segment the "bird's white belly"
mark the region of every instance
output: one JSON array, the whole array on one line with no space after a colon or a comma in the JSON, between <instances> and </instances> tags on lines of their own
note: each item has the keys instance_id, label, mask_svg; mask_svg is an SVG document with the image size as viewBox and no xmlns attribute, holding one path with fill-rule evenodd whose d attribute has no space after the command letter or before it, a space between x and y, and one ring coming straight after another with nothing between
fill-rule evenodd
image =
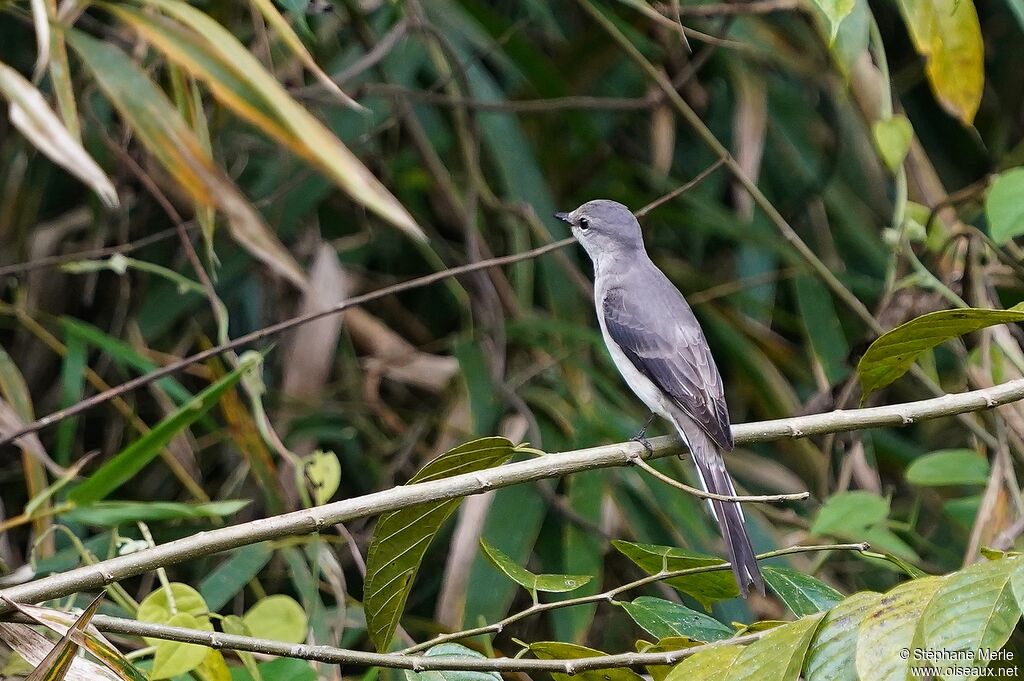
<instances>
[{"instance_id":1,"label":"bird's white belly","mask_svg":"<svg viewBox=\"0 0 1024 681\"><path fill-rule=\"evenodd\" d=\"M638 370L607 332L602 313L599 308L598 313L598 319L603 338L614 363L627 384L648 408L653 412L673 423L672 410L668 401L663 392L649 379Z\"/></svg>"}]
</instances>

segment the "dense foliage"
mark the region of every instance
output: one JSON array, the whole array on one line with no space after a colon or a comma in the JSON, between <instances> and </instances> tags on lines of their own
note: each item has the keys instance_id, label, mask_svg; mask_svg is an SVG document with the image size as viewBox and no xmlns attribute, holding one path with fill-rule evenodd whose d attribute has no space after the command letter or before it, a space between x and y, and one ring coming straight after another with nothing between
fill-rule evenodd
<instances>
[{"instance_id":1,"label":"dense foliage","mask_svg":"<svg viewBox=\"0 0 1024 681\"><path fill-rule=\"evenodd\" d=\"M650 255L689 298L715 351L734 424L907 402L1024 379L1021 249L1013 240L1024 233L1024 90L1019 63L1024 30L1023 0L753 0L731 3L409 1L97 2L0 0L0 281L0 588L225 527L413 484L629 439L648 416L614 369L595 324L587 260L575 245L406 289L277 334L259 330L404 280L550 244L569 233L551 214L603 196L638 210ZM1024 459L1024 409L1009 407L888 428L742 444L727 460L742 494L810 493L809 500L744 506L755 548L764 553L769 596L739 600L706 504L634 466L615 466L504 487L480 496L427 499L256 542L111 577L98 613L152 624L364 651L563 660L634 651L675 655L700 642L737 641L700 650L676 666L621 664L583 677L635 681L645 666L653 678L905 679L908 650L1004 649L992 663L1011 669L1024 648L1017 626L1024 597L1024 567L1014 553L1024 522L1016 469ZM59 630L0 623L5 675L23 675L62 639L41 669L56 679L80 644L100 678L290 679L402 673L351 658L342 666L218 651L124 631L112 643L134 666L92 634L61 637L76 620L55 611L88 606L99 584L22 613ZM673 456L650 461L661 474L696 484L690 465ZM164 367L166 372L85 404L84 400ZM252 341L223 352L203 352L249 333ZM442 635L480 626L478 637Z\"/></svg>"}]
</instances>

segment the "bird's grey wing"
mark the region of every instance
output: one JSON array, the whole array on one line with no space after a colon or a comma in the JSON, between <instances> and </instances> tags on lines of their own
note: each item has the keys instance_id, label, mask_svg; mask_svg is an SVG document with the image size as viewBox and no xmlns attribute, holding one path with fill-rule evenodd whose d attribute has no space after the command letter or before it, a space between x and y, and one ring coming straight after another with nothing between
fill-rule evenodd
<instances>
[{"instance_id":1,"label":"bird's grey wing","mask_svg":"<svg viewBox=\"0 0 1024 681\"><path fill-rule=\"evenodd\" d=\"M675 297L662 299L652 292L650 301L632 297L621 288L612 288L606 292L602 306L606 331L637 369L665 393L722 449L732 450L733 442L722 380L698 323L683 300Z\"/></svg>"}]
</instances>

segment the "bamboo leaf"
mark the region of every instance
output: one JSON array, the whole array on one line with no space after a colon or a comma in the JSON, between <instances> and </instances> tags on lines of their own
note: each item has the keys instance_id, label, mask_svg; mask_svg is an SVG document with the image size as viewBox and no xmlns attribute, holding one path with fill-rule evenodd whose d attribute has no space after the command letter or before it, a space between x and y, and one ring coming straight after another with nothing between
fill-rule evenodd
<instances>
[{"instance_id":1,"label":"bamboo leaf","mask_svg":"<svg viewBox=\"0 0 1024 681\"><path fill-rule=\"evenodd\" d=\"M167 57L204 82L219 101L306 160L316 165L355 200L416 239L425 241L425 236L410 214L350 150L315 117L293 99L281 85L231 33L203 12L179 0L144 0L144 5L153 6L176 21L171 22L122 5L104 4L107 10L129 25Z\"/></svg>"},{"instance_id":2,"label":"bamboo leaf","mask_svg":"<svg viewBox=\"0 0 1024 681\"><path fill-rule=\"evenodd\" d=\"M517 564L506 554L481 539L480 544L487 559L499 570L513 581L522 586L531 592L545 592L562 593L572 591L590 582L592 578L587 575L535 574Z\"/></svg>"},{"instance_id":3,"label":"bamboo leaf","mask_svg":"<svg viewBox=\"0 0 1024 681\"><path fill-rule=\"evenodd\" d=\"M61 122L46 102L42 94L14 69L0 62L0 94L9 101L9 117L11 122L33 145L54 162L67 170L93 189L103 203L111 207L118 206L117 192L112 183L91 157Z\"/></svg>"},{"instance_id":4,"label":"bamboo leaf","mask_svg":"<svg viewBox=\"0 0 1024 681\"><path fill-rule=\"evenodd\" d=\"M73 625L26 679L26 681L60 681L66 677L71 668L72 663L79 650L79 645L74 639L73 632L81 633L93 617L102 599L102 594L97 596L76 620Z\"/></svg>"},{"instance_id":5,"label":"bamboo leaf","mask_svg":"<svg viewBox=\"0 0 1024 681\"><path fill-rule=\"evenodd\" d=\"M260 364L259 355L251 354L244 358L236 369L199 393L194 401L179 408L166 417L150 431L133 442L103 465L86 480L71 490L68 498L78 505L83 506L103 499L134 476L156 457L172 438L199 418L217 404L221 396L241 379L245 372L252 370Z\"/></svg>"},{"instance_id":6,"label":"bamboo leaf","mask_svg":"<svg viewBox=\"0 0 1024 681\"><path fill-rule=\"evenodd\" d=\"M146 148L192 198L197 203L204 206L217 206L227 217L232 237L255 256L300 288L305 286L305 275L288 251L269 230L259 215L221 169L217 168L203 149L199 140L167 97L129 57L111 43L101 42L78 31L70 30L67 34L68 42L86 65L100 87Z\"/></svg>"},{"instance_id":7,"label":"bamboo leaf","mask_svg":"<svg viewBox=\"0 0 1024 681\"><path fill-rule=\"evenodd\" d=\"M979 21L973 0L899 0L899 6L912 41L917 51L926 61L926 74L936 98L946 111L968 125L972 124L981 100L984 83L984 49Z\"/></svg>"},{"instance_id":8,"label":"bamboo leaf","mask_svg":"<svg viewBox=\"0 0 1024 681\"><path fill-rule=\"evenodd\" d=\"M921 354L948 340L995 325L1024 321L1024 304L1006 310L970 308L939 311L923 315L901 325L882 335L871 344L859 362L857 369L862 387L863 399L875 391L888 385L906 373Z\"/></svg>"},{"instance_id":9,"label":"bamboo leaf","mask_svg":"<svg viewBox=\"0 0 1024 681\"><path fill-rule=\"evenodd\" d=\"M378 650L383 652L388 648L401 615L413 581L428 546L442 524L461 503L461 498L447 501L420 504L381 516L368 547L364 599L369 636ZM498 436L471 441L442 454L427 464L410 480L409 484L450 477L454 475L482 470L504 463L512 456L514 449L510 441Z\"/></svg>"}]
</instances>

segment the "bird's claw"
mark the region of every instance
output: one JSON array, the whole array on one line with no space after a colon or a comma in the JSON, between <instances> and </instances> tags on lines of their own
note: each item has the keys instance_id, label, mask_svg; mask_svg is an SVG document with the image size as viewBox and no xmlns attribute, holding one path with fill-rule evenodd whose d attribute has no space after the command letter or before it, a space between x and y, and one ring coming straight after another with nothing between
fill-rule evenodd
<instances>
[{"instance_id":1,"label":"bird's claw","mask_svg":"<svg viewBox=\"0 0 1024 681\"><path fill-rule=\"evenodd\" d=\"M653 455L653 447L652 446L645 436L644 430L631 437L631 441L640 443L644 448L648 456Z\"/></svg>"}]
</instances>

